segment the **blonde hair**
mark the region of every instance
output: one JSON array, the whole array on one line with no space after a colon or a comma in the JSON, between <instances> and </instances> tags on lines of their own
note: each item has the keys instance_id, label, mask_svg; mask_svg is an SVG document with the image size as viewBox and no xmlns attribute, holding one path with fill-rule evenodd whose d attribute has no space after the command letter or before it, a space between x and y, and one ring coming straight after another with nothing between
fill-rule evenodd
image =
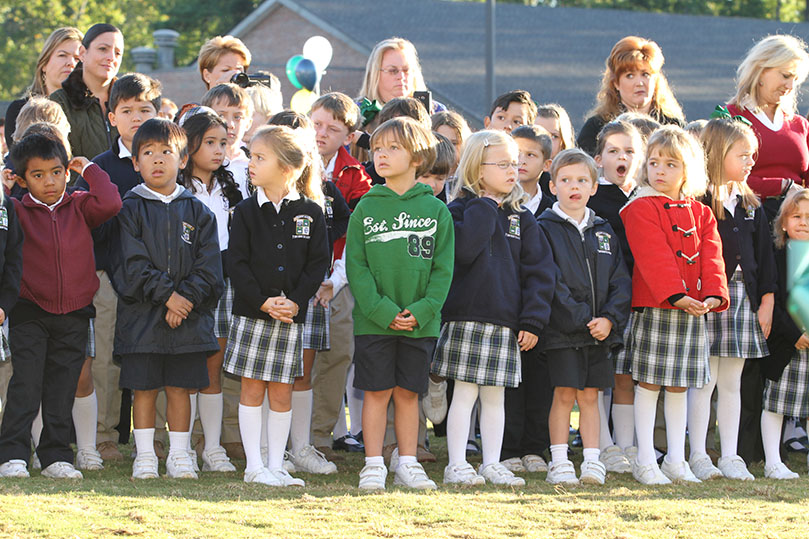
<instances>
[{"instance_id":1,"label":"blonde hair","mask_svg":"<svg viewBox=\"0 0 809 539\"><path fill-rule=\"evenodd\" d=\"M569 116L565 109L561 105L554 103L539 105L536 119L541 118L554 119L558 121L561 140L560 150L576 148L575 132Z\"/></svg>"},{"instance_id":2,"label":"blonde hair","mask_svg":"<svg viewBox=\"0 0 809 539\"><path fill-rule=\"evenodd\" d=\"M71 127L60 105L46 97L40 96L34 96L29 99L25 105L21 108L16 121L15 130L12 136L14 142L17 142L23 138L24 131L32 124L42 122L52 124L62 132L66 139L71 130Z\"/></svg>"},{"instance_id":3,"label":"blonde hair","mask_svg":"<svg viewBox=\"0 0 809 539\"><path fill-rule=\"evenodd\" d=\"M705 168L705 162L703 149L695 138L680 127L672 125L666 125L654 132L648 140L643 168L639 185L651 186L648 176L648 162L653 152L656 148L661 154L683 162L683 183L680 190L683 197L688 198L696 198L705 194L708 181Z\"/></svg>"},{"instance_id":4,"label":"blonde hair","mask_svg":"<svg viewBox=\"0 0 809 539\"><path fill-rule=\"evenodd\" d=\"M312 146L314 142L314 138L308 135L308 129L293 129L287 126L277 125L265 125L255 132L251 141L251 145L256 141L260 141L270 147L282 165L289 169L302 171L286 186L290 190L294 189L303 195L315 201L322 209L324 206L324 198L322 190L322 178L316 165L318 159L313 158ZM314 155L317 156L315 147Z\"/></svg>"},{"instance_id":5,"label":"blonde hair","mask_svg":"<svg viewBox=\"0 0 809 539\"><path fill-rule=\"evenodd\" d=\"M407 59L409 66L409 72L413 78L413 87L415 91L424 91L426 88L416 49L410 41L396 36L377 43L369 56L366 66L364 78L359 97L378 101L383 104L378 88L383 57L388 50L400 50Z\"/></svg>"},{"instance_id":6,"label":"blonde hair","mask_svg":"<svg viewBox=\"0 0 809 539\"><path fill-rule=\"evenodd\" d=\"M755 112L759 110L758 97L758 83L762 74L766 69L775 68L781 68L793 62L797 63L796 81L794 89L789 96L781 105L782 110L789 116L795 113L797 106L797 88L806 78L809 73L809 54L807 54L806 45L803 41L793 36L783 35L771 35L762 39L751 48L737 69L737 77L736 94L731 98L730 103L742 107L751 108Z\"/></svg>"},{"instance_id":7,"label":"blonde hair","mask_svg":"<svg viewBox=\"0 0 809 539\"><path fill-rule=\"evenodd\" d=\"M718 221L726 218L723 202L729 194L730 190L725 176L724 163L726 157L732 146L740 140L747 140L755 152L758 147L758 140L752 129L741 122L730 119L712 119L706 124L701 135L701 142L704 148L707 173L709 183L712 193L711 207ZM758 208L761 204L759 198L745 182L737 182L737 187L742 197L742 203L745 208L750 209Z\"/></svg>"},{"instance_id":8,"label":"blonde hair","mask_svg":"<svg viewBox=\"0 0 809 539\"><path fill-rule=\"evenodd\" d=\"M652 102L652 110L665 116L682 120L684 116L681 107L674 96L662 71L664 59L661 49L656 42L637 36L627 36L616 43L605 62L605 69L602 79L602 83L596 98L597 103L591 113L607 121L612 119L624 110L621 101L620 94L615 86L620 76L629 71L641 69L648 67L651 73L657 76Z\"/></svg>"},{"instance_id":9,"label":"blonde hair","mask_svg":"<svg viewBox=\"0 0 809 539\"><path fill-rule=\"evenodd\" d=\"M413 161L421 161L417 167L415 176L419 177L430 171L436 158L437 139L429 129L417 121L409 117L396 117L381 124L372 134L370 142L372 152L376 141L389 137L395 140L410 154Z\"/></svg>"},{"instance_id":10,"label":"blonde hair","mask_svg":"<svg viewBox=\"0 0 809 539\"><path fill-rule=\"evenodd\" d=\"M481 179L481 164L485 159L488 148L498 146L506 146L514 156L518 155L519 149L513 138L504 132L492 130L484 130L472 134L465 142L456 173L459 180L454 187L453 199L459 197L464 188L480 196L483 191ZM513 189L501 202L501 206L517 211L521 211L521 205L525 199L525 194L519 182L515 182Z\"/></svg>"},{"instance_id":11,"label":"blonde hair","mask_svg":"<svg viewBox=\"0 0 809 539\"><path fill-rule=\"evenodd\" d=\"M783 248L786 244L788 237L785 228L785 222L789 215L797 210L801 201L809 201L809 189L804 188L800 190L792 192L786 196L773 222L773 233L774 243L777 248Z\"/></svg>"},{"instance_id":12,"label":"blonde hair","mask_svg":"<svg viewBox=\"0 0 809 539\"><path fill-rule=\"evenodd\" d=\"M224 36L217 36L207 41L200 49L198 56L198 66L201 78L207 88L208 84L204 78L204 70L212 71L223 55L230 53L234 53L241 56L245 62L245 72L248 68L252 59L250 51L240 39L230 35Z\"/></svg>"},{"instance_id":13,"label":"blonde hair","mask_svg":"<svg viewBox=\"0 0 809 539\"><path fill-rule=\"evenodd\" d=\"M77 41L80 45L84 37L83 33L79 29L72 27L64 27L54 30L46 40L42 50L37 61L33 80L31 86L27 89L27 94L31 96L47 96L47 90L45 80L44 68L50 60L57 47L66 41Z\"/></svg>"},{"instance_id":14,"label":"blonde hair","mask_svg":"<svg viewBox=\"0 0 809 539\"><path fill-rule=\"evenodd\" d=\"M472 133L466 121L461 114L448 110L435 113L431 117L431 125L432 131L436 131L440 126L447 126L455 131L461 145L465 142Z\"/></svg>"},{"instance_id":15,"label":"blonde hair","mask_svg":"<svg viewBox=\"0 0 809 539\"><path fill-rule=\"evenodd\" d=\"M598 176L598 168L592 156L577 148L570 148L572 149L563 150L559 152L552 162L550 172L551 178L551 182L555 182L560 169L568 166L580 164L584 165L588 168L588 172L592 182L595 186Z\"/></svg>"}]
</instances>

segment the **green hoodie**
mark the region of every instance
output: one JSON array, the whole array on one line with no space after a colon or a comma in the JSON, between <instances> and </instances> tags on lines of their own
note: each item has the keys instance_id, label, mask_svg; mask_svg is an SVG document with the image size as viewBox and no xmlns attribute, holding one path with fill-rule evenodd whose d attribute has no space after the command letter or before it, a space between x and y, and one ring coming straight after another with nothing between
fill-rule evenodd
<instances>
[{"instance_id":1,"label":"green hoodie","mask_svg":"<svg viewBox=\"0 0 809 539\"><path fill-rule=\"evenodd\" d=\"M454 230L452 217L445 204L434 196L429 186L418 183L401 196L384 185L375 185L360 201L350 218L346 243L346 272L355 301L354 313L354 335L396 335L417 338L438 336L440 327L440 314L452 281L454 256ZM396 331L388 327L398 313L407 308L419 323L413 331Z\"/></svg>"}]
</instances>

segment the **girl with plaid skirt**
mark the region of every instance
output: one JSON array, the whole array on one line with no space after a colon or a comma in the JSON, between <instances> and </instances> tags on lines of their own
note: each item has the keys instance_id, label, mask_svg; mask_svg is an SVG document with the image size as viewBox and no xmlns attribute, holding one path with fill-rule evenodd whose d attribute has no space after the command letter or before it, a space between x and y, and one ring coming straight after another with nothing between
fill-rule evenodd
<instances>
[{"instance_id":1,"label":"girl with plaid skirt","mask_svg":"<svg viewBox=\"0 0 809 539\"><path fill-rule=\"evenodd\" d=\"M772 329L767 341L770 354L762 369L766 378L762 403L761 430L765 459L765 477L776 479L798 479L798 475L787 468L780 458L781 430L784 416L802 418L809 416L809 337L805 328L799 327L787 311L787 252L790 248L786 239L809 241L809 189L802 189L791 194L785 199L773 224L776 250L775 254L777 282Z\"/></svg>"},{"instance_id":2,"label":"girl with plaid skirt","mask_svg":"<svg viewBox=\"0 0 809 539\"><path fill-rule=\"evenodd\" d=\"M297 186L305 184L307 193L318 193L321 180L312 166L312 157L301 134L285 126L270 125L257 130L250 144L249 178L257 190L254 195L238 204L233 215L228 255L228 270L234 289L233 314L225 357L225 371L241 377L239 425L247 462L243 480L275 486L303 486L304 482L291 476L283 467L284 452L292 421L291 403L293 382L303 373L302 328L310 298L317 292L329 265L328 239L322 207L299 191ZM267 395L270 409L267 424L269 446L266 466L261 454L262 404Z\"/></svg>"},{"instance_id":3,"label":"girl with plaid skirt","mask_svg":"<svg viewBox=\"0 0 809 539\"><path fill-rule=\"evenodd\" d=\"M700 388L710 380L709 363L709 348L704 315L709 312L727 310L729 302L721 242L715 218L710 209L693 198L705 193L707 183L703 150L695 139L679 127L667 126L657 130L648 141L646 157L638 190L621 212L635 264L633 273L631 337L626 344L633 379L637 382L634 407L638 452L633 468L633 476L642 484L667 484L673 481L698 482L684 458L687 411L687 387ZM656 408L660 387L667 388L664 407L668 451L661 468L657 463L653 440Z\"/></svg>"},{"instance_id":4,"label":"girl with plaid skirt","mask_svg":"<svg viewBox=\"0 0 809 539\"><path fill-rule=\"evenodd\" d=\"M716 118L707 123L702 135L709 180L709 189L703 202L712 209L717 221L722 244L730 301L730 308L720 313L707 313L706 320L710 349L710 381L700 389L692 388L688 390L688 429L690 445L689 463L693 473L701 480L723 477L740 480L753 480L744 461L737 453L741 404L741 381L745 358L759 358L768 356L766 340L772 325L775 284L775 264L769 227L759 199L745 182L753 166L758 144L757 138L749 126L739 120ZM718 389L717 416L722 455L715 467L706 451L706 437L714 388Z\"/></svg>"},{"instance_id":5,"label":"girl with plaid skirt","mask_svg":"<svg viewBox=\"0 0 809 539\"><path fill-rule=\"evenodd\" d=\"M458 189L449 209L453 217L455 233L455 270L449 294L442 310L442 325L432 365L433 374L455 380L455 387L447 421L447 438L449 462L444 471L444 482L474 485L486 483L520 486L526 483L499 462L505 422L504 387L517 387L521 377L520 350L531 350L537 343L539 333L548 321L554 281L550 250L531 212L520 208L524 193L517 182L517 160L519 151L515 141L503 132L483 131L471 136L465 144L458 168L463 187ZM479 397L481 403L480 420L483 462L477 472L465 459L471 411Z\"/></svg>"},{"instance_id":6,"label":"girl with plaid skirt","mask_svg":"<svg viewBox=\"0 0 809 539\"><path fill-rule=\"evenodd\" d=\"M337 467L310 443L313 397L311 375L317 350L329 350L329 312L328 303L331 298L332 286L330 281L324 281L315 295L309 301L302 330L303 352L303 373L295 379L291 400L292 422L289 440L289 458L287 466L301 472L324 474L337 473ZM299 178L296 188L298 192L319 203L323 209L328 236L329 258L331 262L334 242L346 234L350 211L341 193L334 183L325 180L325 174L317 146L313 124L307 116L294 111L285 110L276 114L267 122L271 125L285 125L294 129L305 143L310 156L314 175L321 179L320 188L313 193L304 179Z\"/></svg>"},{"instance_id":7,"label":"girl with plaid skirt","mask_svg":"<svg viewBox=\"0 0 809 539\"><path fill-rule=\"evenodd\" d=\"M219 244L223 263L227 256L231 214L237 203L247 196L246 186L238 184L231 173L225 166L225 154L227 146L227 127L224 121L208 107L195 107L190 115L184 115L180 120L180 124L187 133L189 160L179 179L180 183L212 211L216 219ZM230 322L233 297L233 290L229 280L225 274L225 289L214 311L214 333L219 345L219 351L206 359L210 385L199 392L191 392L191 431L195 422L197 407L205 441L202 457L204 471L229 472L236 470L220 443L223 417L223 401L221 376ZM189 447L189 453L195 466L197 461L196 453Z\"/></svg>"}]
</instances>

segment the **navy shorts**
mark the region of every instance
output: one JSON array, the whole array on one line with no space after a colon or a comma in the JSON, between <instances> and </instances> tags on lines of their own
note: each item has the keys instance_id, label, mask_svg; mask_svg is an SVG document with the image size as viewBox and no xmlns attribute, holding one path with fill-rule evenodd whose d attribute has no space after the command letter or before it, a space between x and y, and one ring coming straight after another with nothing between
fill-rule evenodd
<instances>
[{"instance_id":1,"label":"navy shorts","mask_svg":"<svg viewBox=\"0 0 809 539\"><path fill-rule=\"evenodd\" d=\"M354 388L367 391L383 391L397 386L410 391L421 394L427 390L431 362L437 339L432 337L414 338L389 335L355 335L355 344L354 361L355 367Z\"/></svg>"}]
</instances>

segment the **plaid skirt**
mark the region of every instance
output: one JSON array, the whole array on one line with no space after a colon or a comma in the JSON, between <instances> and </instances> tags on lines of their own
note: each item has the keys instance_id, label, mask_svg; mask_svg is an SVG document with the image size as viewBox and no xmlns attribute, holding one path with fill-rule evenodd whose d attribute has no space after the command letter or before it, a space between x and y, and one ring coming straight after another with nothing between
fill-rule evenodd
<instances>
[{"instance_id":1,"label":"plaid skirt","mask_svg":"<svg viewBox=\"0 0 809 539\"><path fill-rule=\"evenodd\" d=\"M432 364L432 372L440 376L465 382L488 386L517 387L521 381L521 363L519 346L514 332L507 327L474 321L451 321L442 326Z\"/></svg>"},{"instance_id":2,"label":"plaid skirt","mask_svg":"<svg viewBox=\"0 0 809 539\"><path fill-rule=\"evenodd\" d=\"M330 349L329 331L330 327L330 318L329 309L325 308L319 304L315 304L313 296L308 304L305 322L303 326L303 331L302 340L304 349L308 349L321 351Z\"/></svg>"},{"instance_id":3,"label":"plaid skirt","mask_svg":"<svg viewBox=\"0 0 809 539\"><path fill-rule=\"evenodd\" d=\"M631 361L627 353L629 341L631 337L630 329L631 329L634 312L630 313L629 320L623 334L623 342L626 344L617 352L611 352L615 367L615 374L631 374Z\"/></svg>"},{"instance_id":4,"label":"plaid skirt","mask_svg":"<svg viewBox=\"0 0 809 539\"><path fill-rule=\"evenodd\" d=\"M774 413L778 413L791 417L804 418L809 417L809 350L795 350L792 359L787 365L778 381L766 380L763 395L763 409Z\"/></svg>"},{"instance_id":5,"label":"plaid skirt","mask_svg":"<svg viewBox=\"0 0 809 539\"><path fill-rule=\"evenodd\" d=\"M88 336L86 348L86 357L95 358L96 353L95 346L94 318L90 318L88 328Z\"/></svg>"},{"instance_id":6,"label":"plaid skirt","mask_svg":"<svg viewBox=\"0 0 809 539\"><path fill-rule=\"evenodd\" d=\"M635 312L631 324L631 337L627 344L628 348L627 354L630 359L632 376L635 381L670 387L689 387L700 388L710 380L709 355L709 345L703 317L695 317L680 309L646 308L639 312Z\"/></svg>"},{"instance_id":7,"label":"plaid skirt","mask_svg":"<svg viewBox=\"0 0 809 539\"><path fill-rule=\"evenodd\" d=\"M737 268L728 283L729 290L730 304L727 310L717 313L711 312L706 315L706 323L709 339L711 344L710 355L721 357L754 358L766 357L769 353L766 342L758 321L757 313L753 311L746 292L741 268Z\"/></svg>"},{"instance_id":8,"label":"plaid skirt","mask_svg":"<svg viewBox=\"0 0 809 539\"><path fill-rule=\"evenodd\" d=\"M230 330L234 293L230 279L226 277L225 282L225 289L216 306L213 313L214 317L214 334L217 339L223 338L227 338Z\"/></svg>"},{"instance_id":9,"label":"plaid skirt","mask_svg":"<svg viewBox=\"0 0 809 539\"><path fill-rule=\"evenodd\" d=\"M258 380L292 384L295 378L303 375L303 352L301 334L301 325L295 323L289 324L276 320L266 320L234 315L230 329L225 355L224 370L234 375Z\"/></svg>"}]
</instances>

